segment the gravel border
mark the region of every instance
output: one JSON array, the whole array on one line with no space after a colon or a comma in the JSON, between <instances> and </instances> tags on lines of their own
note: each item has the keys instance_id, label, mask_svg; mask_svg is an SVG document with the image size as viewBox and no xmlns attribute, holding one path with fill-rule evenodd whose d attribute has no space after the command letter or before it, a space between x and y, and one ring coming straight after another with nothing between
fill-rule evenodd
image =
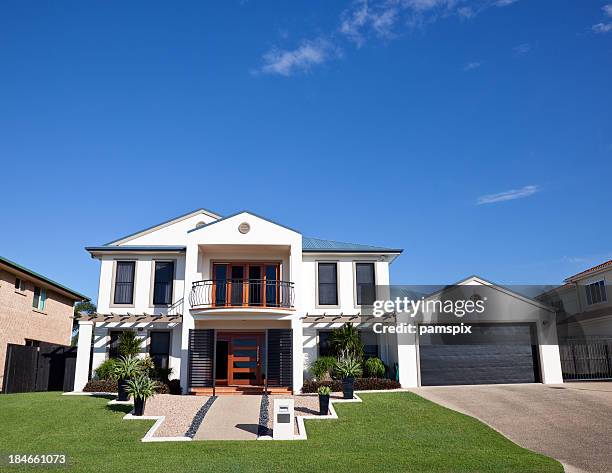
<instances>
[{"instance_id":1,"label":"gravel border","mask_svg":"<svg viewBox=\"0 0 612 473\"><path fill-rule=\"evenodd\" d=\"M211 396L205 403L198 411L195 415L188 430L186 431L185 436L193 439L196 433L203 421L208 411L214 402L217 398L217 396Z\"/></svg>"}]
</instances>

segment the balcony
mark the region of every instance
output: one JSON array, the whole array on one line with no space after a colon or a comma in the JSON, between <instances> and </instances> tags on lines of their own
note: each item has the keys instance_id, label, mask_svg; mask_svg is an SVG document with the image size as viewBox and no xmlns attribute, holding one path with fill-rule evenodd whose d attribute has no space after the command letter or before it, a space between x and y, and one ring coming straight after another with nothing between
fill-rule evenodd
<instances>
[{"instance_id":1,"label":"balcony","mask_svg":"<svg viewBox=\"0 0 612 473\"><path fill-rule=\"evenodd\" d=\"M192 308L200 309L249 308L293 309L294 305L294 282L266 279L215 279L197 281L193 283L189 299Z\"/></svg>"}]
</instances>

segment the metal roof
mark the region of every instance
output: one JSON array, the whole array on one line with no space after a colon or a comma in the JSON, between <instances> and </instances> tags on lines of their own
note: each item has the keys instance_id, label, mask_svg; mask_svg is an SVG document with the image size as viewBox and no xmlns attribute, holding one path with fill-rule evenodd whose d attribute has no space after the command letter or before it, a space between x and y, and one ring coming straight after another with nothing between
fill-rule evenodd
<instances>
[{"instance_id":1,"label":"metal roof","mask_svg":"<svg viewBox=\"0 0 612 473\"><path fill-rule=\"evenodd\" d=\"M401 253L403 249L394 249L390 248L367 245L352 243L334 241L307 237L303 237L303 242L302 246L304 252L355 252L359 253L363 252L376 253Z\"/></svg>"},{"instance_id":2,"label":"metal roof","mask_svg":"<svg viewBox=\"0 0 612 473\"><path fill-rule=\"evenodd\" d=\"M174 252L184 252L187 248L184 246L158 245L134 245L112 246L108 246L93 246L85 247L85 250L91 253L100 252Z\"/></svg>"},{"instance_id":3,"label":"metal roof","mask_svg":"<svg viewBox=\"0 0 612 473\"><path fill-rule=\"evenodd\" d=\"M29 275L40 280L45 282L50 285L62 290L75 296L75 300L91 300L86 296L81 294L57 282L21 265L1 256L0 257L0 262L6 265Z\"/></svg>"}]
</instances>

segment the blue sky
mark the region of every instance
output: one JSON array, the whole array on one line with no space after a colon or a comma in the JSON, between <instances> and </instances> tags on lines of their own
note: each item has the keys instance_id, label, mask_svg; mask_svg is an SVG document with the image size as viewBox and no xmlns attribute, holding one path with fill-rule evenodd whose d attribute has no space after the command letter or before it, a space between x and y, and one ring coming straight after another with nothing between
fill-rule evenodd
<instances>
[{"instance_id":1,"label":"blue sky","mask_svg":"<svg viewBox=\"0 0 612 473\"><path fill-rule=\"evenodd\" d=\"M392 280L398 284L447 284L473 273L504 284L551 283L611 257L612 211L612 6L600 1L420 0L353 2L274 2L229 0L222 2L52 2L4 1L0 9L0 156L2 161L1 254L95 297L99 266L82 247L103 243L201 206L225 215L247 208L315 237L406 248L392 267Z\"/></svg>"}]
</instances>

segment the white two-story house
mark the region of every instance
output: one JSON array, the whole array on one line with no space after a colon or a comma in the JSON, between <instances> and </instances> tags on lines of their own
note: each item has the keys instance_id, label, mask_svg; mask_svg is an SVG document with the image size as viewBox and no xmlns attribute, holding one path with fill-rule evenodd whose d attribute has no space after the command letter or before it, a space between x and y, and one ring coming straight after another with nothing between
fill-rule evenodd
<instances>
[{"instance_id":1,"label":"white two-story house","mask_svg":"<svg viewBox=\"0 0 612 473\"><path fill-rule=\"evenodd\" d=\"M494 314L495 320L482 320L481 332L510 340L503 350L498 347L443 347L447 339L422 340L415 334L375 333L371 318L364 311L375 300L390 296L379 292L389 289L389 266L403 250L303 237L299 232L246 211L223 218L209 211L201 209L100 246L86 248L90 255L101 262L97 314L80 319L75 391L82 390L94 370L114 352L121 331L134 330L142 339L143 354L148 353L159 366L172 368L172 378L180 379L182 393L209 394L214 389L267 389L274 392L299 392L309 373L309 365L316 357L327 354L329 332L347 322L358 325L367 356L379 356L404 387L432 384L541 381L550 383L561 381L556 333L552 319L555 311L541 311L536 302L499 289L500 297L511 299L511 310ZM495 286L485 281L472 278L464 284ZM393 313L387 321L411 320Z\"/></svg>"}]
</instances>

